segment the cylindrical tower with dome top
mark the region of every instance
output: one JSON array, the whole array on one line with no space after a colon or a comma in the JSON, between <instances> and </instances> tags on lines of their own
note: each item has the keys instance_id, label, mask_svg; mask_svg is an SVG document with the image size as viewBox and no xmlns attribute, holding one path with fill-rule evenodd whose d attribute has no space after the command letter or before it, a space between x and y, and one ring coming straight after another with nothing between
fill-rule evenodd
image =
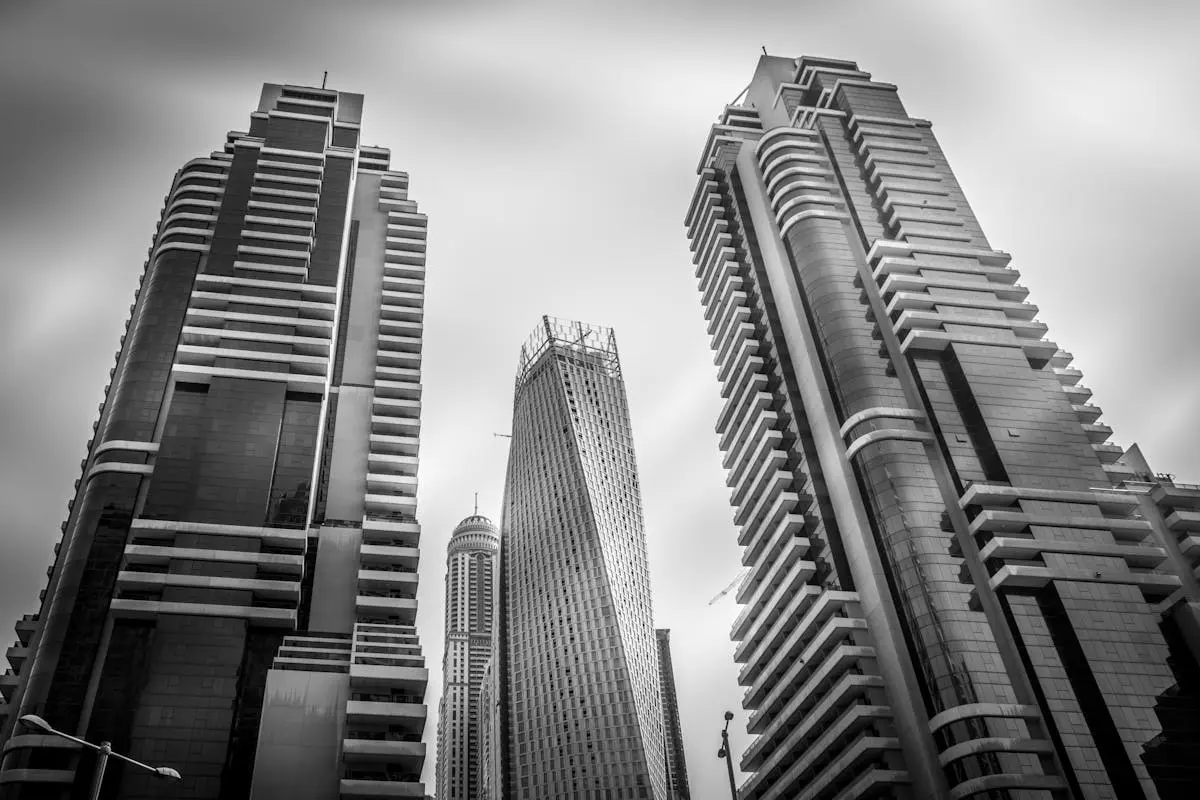
<instances>
[{"instance_id":1,"label":"cylindrical tower with dome top","mask_svg":"<svg viewBox=\"0 0 1200 800\"><path fill-rule=\"evenodd\" d=\"M445 614L445 645L443 661L443 691L438 721L437 797L441 800L472 800L477 793L481 714L477 707L486 666L492 657L497 563L500 541L498 529L488 518L476 514L466 518L456 526L448 545Z\"/></svg>"}]
</instances>

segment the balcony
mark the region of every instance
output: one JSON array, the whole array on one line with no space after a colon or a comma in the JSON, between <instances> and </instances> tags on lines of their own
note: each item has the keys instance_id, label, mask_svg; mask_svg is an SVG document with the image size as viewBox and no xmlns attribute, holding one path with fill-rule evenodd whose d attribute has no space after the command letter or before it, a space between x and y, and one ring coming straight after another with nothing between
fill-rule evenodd
<instances>
[{"instance_id":1,"label":"balcony","mask_svg":"<svg viewBox=\"0 0 1200 800\"><path fill-rule=\"evenodd\" d=\"M419 772L424 760L426 747L420 740L419 735L415 737L418 741L406 741L389 738L387 734L380 734L381 738L347 738L343 740L343 761L348 762L386 762L406 767Z\"/></svg>"},{"instance_id":2,"label":"balcony","mask_svg":"<svg viewBox=\"0 0 1200 800\"><path fill-rule=\"evenodd\" d=\"M25 615L21 620L16 623L15 628L19 641L24 645L28 645L32 636L36 629L38 621L37 615Z\"/></svg>"},{"instance_id":3,"label":"balcony","mask_svg":"<svg viewBox=\"0 0 1200 800\"><path fill-rule=\"evenodd\" d=\"M407 456L414 457L418 455L419 443L416 436L398 436L372 432L369 436L370 449L372 453Z\"/></svg>"},{"instance_id":4,"label":"balcony","mask_svg":"<svg viewBox=\"0 0 1200 800\"><path fill-rule=\"evenodd\" d=\"M143 592L161 590L166 587L180 587L217 590L242 591L251 592L254 596L282 600L289 600L299 603L300 585L299 581L262 580L258 579L181 574L172 574L123 570L118 574L117 583L118 589Z\"/></svg>"},{"instance_id":5,"label":"balcony","mask_svg":"<svg viewBox=\"0 0 1200 800\"><path fill-rule=\"evenodd\" d=\"M166 565L175 559L198 561L210 561L240 564L250 564L271 569L271 571L299 575L303 572L303 556L297 555L239 551L131 544L125 546L125 559L127 564L149 564Z\"/></svg>"},{"instance_id":6,"label":"balcony","mask_svg":"<svg viewBox=\"0 0 1200 800\"><path fill-rule=\"evenodd\" d=\"M420 428L420 418L406 416L373 414L371 418L371 431L377 433L396 436L417 436Z\"/></svg>"},{"instance_id":7,"label":"balcony","mask_svg":"<svg viewBox=\"0 0 1200 800\"><path fill-rule=\"evenodd\" d=\"M376 370L376 380L374 386L376 398L394 398L412 400L419 400L422 393L419 370L415 370L377 365Z\"/></svg>"},{"instance_id":8,"label":"balcony","mask_svg":"<svg viewBox=\"0 0 1200 800\"><path fill-rule=\"evenodd\" d=\"M353 663L351 667L351 690L362 690L375 687L391 690L399 690L411 696L423 697L428 681L428 668L412 666L392 666L377 664L365 664Z\"/></svg>"},{"instance_id":9,"label":"balcony","mask_svg":"<svg viewBox=\"0 0 1200 800\"><path fill-rule=\"evenodd\" d=\"M7 659L12 669L17 672L21 670L28 657L29 653L28 647L17 641L7 649L6 654Z\"/></svg>"},{"instance_id":10,"label":"balcony","mask_svg":"<svg viewBox=\"0 0 1200 800\"><path fill-rule=\"evenodd\" d=\"M385 592L394 597L415 598L417 589L418 577L415 571L407 568L397 566L390 569L384 568L360 568L358 575L358 584L360 591L380 591Z\"/></svg>"},{"instance_id":11,"label":"balcony","mask_svg":"<svg viewBox=\"0 0 1200 800\"><path fill-rule=\"evenodd\" d=\"M419 782L419 774L409 780L390 780L384 777L378 779L344 778L340 781L339 799L344 800L369 800L373 798L417 798L421 800L426 797L423 784Z\"/></svg>"},{"instance_id":12,"label":"balcony","mask_svg":"<svg viewBox=\"0 0 1200 800\"><path fill-rule=\"evenodd\" d=\"M369 489L364 499L366 509L368 513L385 515L390 514L397 514L408 517L414 516L416 512L416 497L396 494L387 494Z\"/></svg>"},{"instance_id":13,"label":"balcony","mask_svg":"<svg viewBox=\"0 0 1200 800\"><path fill-rule=\"evenodd\" d=\"M1200 532L1200 511L1181 509L1174 511L1165 518L1167 526L1173 531Z\"/></svg>"},{"instance_id":14,"label":"balcony","mask_svg":"<svg viewBox=\"0 0 1200 800\"><path fill-rule=\"evenodd\" d=\"M399 724L417 733L422 733L427 717L427 706L419 703L397 702L390 700L351 700L346 703L346 722L351 725L360 723L380 725L390 725Z\"/></svg>"},{"instance_id":15,"label":"balcony","mask_svg":"<svg viewBox=\"0 0 1200 800\"><path fill-rule=\"evenodd\" d=\"M363 594L364 590L360 589L356 601L356 608L359 614L374 617L380 617L393 620L392 624L410 625L415 624L417 605L416 599L398 596L383 596Z\"/></svg>"},{"instance_id":16,"label":"balcony","mask_svg":"<svg viewBox=\"0 0 1200 800\"><path fill-rule=\"evenodd\" d=\"M368 458L368 473L376 476L389 475L415 476L417 474L418 460L411 456L392 455L381 453L369 453Z\"/></svg>"},{"instance_id":17,"label":"balcony","mask_svg":"<svg viewBox=\"0 0 1200 800\"><path fill-rule=\"evenodd\" d=\"M390 337L381 335L376 358L377 366L404 368L416 370L421 367L421 356L419 352L414 352L411 348L405 349L398 346L394 343L385 341L385 339L395 339L407 337Z\"/></svg>"},{"instance_id":18,"label":"balcony","mask_svg":"<svg viewBox=\"0 0 1200 800\"><path fill-rule=\"evenodd\" d=\"M19 680L18 676L11 671L7 671L2 675L0 675L0 694L6 702L11 702L14 693L18 684Z\"/></svg>"},{"instance_id":19,"label":"balcony","mask_svg":"<svg viewBox=\"0 0 1200 800\"><path fill-rule=\"evenodd\" d=\"M363 541L364 545L369 544L390 547L398 547L415 548L419 545L421 529L418 522L407 520L394 520L375 517L367 514L362 521Z\"/></svg>"},{"instance_id":20,"label":"balcony","mask_svg":"<svg viewBox=\"0 0 1200 800\"><path fill-rule=\"evenodd\" d=\"M407 570L415 572L419 563L419 548L412 547L371 544L363 544L360 548L360 555L363 569L367 570L384 568L390 566L402 567Z\"/></svg>"}]
</instances>

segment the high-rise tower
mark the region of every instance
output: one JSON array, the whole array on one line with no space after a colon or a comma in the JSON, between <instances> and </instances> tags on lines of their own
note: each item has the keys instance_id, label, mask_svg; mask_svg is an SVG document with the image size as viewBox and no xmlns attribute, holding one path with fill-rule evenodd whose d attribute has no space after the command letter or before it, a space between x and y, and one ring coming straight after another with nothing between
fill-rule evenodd
<instances>
[{"instance_id":1,"label":"high-rise tower","mask_svg":"<svg viewBox=\"0 0 1200 800\"><path fill-rule=\"evenodd\" d=\"M762 57L746 93L723 110L700 155L699 179L686 220L725 404L717 424L747 576L737 596L744 607L732 630L754 741L743 755L742 800L896 797L1173 797L1196 776L1198 708L1195 657L1200 648L1196 581L1178 551L1190 549L1142 513L1138 492L1117 490L1132 476L1068 354L1048 339L1006 253L991 248L926 121L909 116L896 91L846 60ZM1171 488L1154 495L1184 504L1187 493Z\"/></svg>"},{"instance_id":2,"label":"high-rise tower","mask_svg":"<svg viewBox=\"0 0 1200 800\"><path fill-rule=\"evenodd\" d=\"M438 719L437 796L440 800L476 800L480 784L480 752L482 729L481 692L493 651L495 621L499 536L495 525L485 517L475 515L464 519L455 529L448 544L445 619L445 647L443 659L443 690Z\"/></svg>"},{"instance_id":3,"label":"high-rise tower","mask_svg":"<svg viewBox=\"0 0 1200 800\"><path fill-rule=\"evenodd\" d=\"M558 797L621 797L666 800L663 723L642 509L627 403L613 331L545 317L521 351L515 389L512 435L504 503L502 561L502 668L506 800Z\"/></svg>"},{"instance_id":4,"label":"high-rise tower","mask_svg":"<svg viewBox=\"0 0 1200 800\"><path fill-rule=\"evenodd\" d=\"M690 800L690 794L676 691L670 645L670 631L666 629L655 629L658 650L661 692L664 717L665 751L668 791L669 800Z\"/></svg>"},{"instance_id":5,"label":"high-rise tower","mask_svg":"<svg viewBox=\"0 0 1200 800\"><path fill-rule=\"evenodd\" d=\"M248 132L230 132L222 149L182 167L171 186L83 466L39 613L19 626L27 654L1 685L12 700L0 787L5 797L76 797L91 779L90 759L13 725L18 714L37 713L60 730L103 741L144 762L172 766L184 775L183 793L194 798L358 798L398 792L421 794L426 674L415 627L419 527L416 506L426 219L407 197L407 175L390 169L388 150L360 145L362 96L318 88L266 84ZM105 798L160 797L156 780L110 761Z\"/></svg>"}]
</instances>

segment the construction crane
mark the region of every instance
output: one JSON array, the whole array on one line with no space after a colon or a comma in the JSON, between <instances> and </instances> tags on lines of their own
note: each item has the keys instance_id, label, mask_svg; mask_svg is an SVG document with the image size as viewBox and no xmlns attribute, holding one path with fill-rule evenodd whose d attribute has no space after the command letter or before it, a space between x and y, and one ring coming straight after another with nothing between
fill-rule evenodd
<instances>
[{"instance_id":1,"label":"construction crane","mask_svg":"<svg viewBox=\"0 0 1200 800\"><path fill-rule=\"evenodd\" d=\"M732 590L743 582L750 572L750 568L744 568L730 584L708 602L708 606L712 606L720 600Z\"/></svg>"},{"instance_id":2,"label":"construction crane","mask_svg":"<svg viewBox=\"0 0 1200 800\"><path fill-rule=\"evenodd\" d=\"M512 436L508 434L498 433L494 432L492 436L499 438L507 438L511 439L513 437Z\"/></svg>"}]
</instances>

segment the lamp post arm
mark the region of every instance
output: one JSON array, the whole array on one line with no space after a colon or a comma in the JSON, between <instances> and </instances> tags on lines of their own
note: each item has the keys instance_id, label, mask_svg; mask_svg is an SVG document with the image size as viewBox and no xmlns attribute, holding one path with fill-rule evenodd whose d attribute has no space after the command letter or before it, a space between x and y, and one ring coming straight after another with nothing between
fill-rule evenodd
<instances>
[{"instance_id":1,"label":"lamp post arm","mask_svg":"<svg viewBox=\"0 0 1200 800\"><path fill-rule=\"evenodd\" d=\"M137 760L114 751L110 753L111 757L125 762L152 773L158 773L158 768L144 763Z\"/></svg>"},{"instance_id":2,"label":"lamp post arm","mask_svg":"<svg viewBox=\"0 0 1200 800\"><path fill-rule=\"evenodd\" d=\"M82 739L62 732L52 728L46 729L38 728L43 734L52 735L78 744L97 752L101 749L99 746Z\"/></svg>"}]
</instances>

